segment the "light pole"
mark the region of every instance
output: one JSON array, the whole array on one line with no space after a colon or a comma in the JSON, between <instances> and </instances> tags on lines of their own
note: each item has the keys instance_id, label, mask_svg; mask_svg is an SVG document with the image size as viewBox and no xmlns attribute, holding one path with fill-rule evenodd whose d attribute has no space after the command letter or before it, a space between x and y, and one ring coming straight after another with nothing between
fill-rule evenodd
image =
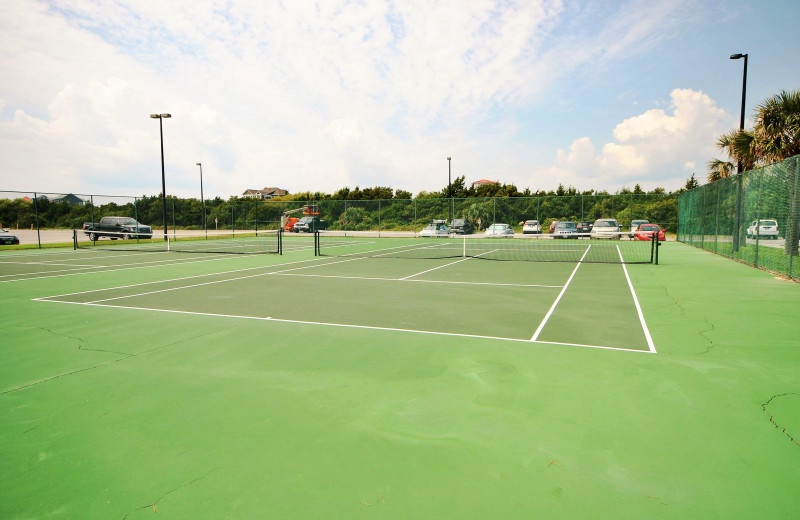
<instances>
[{"instance_id":1,"label":"light pole","mask_svg":"<svg viewBox=\"0 0 800 520\"><path fill-rule=\"evenodd\" d=\"M452 202L451 179L451 157L447 156L448 164L448 198L450 199L448 202L448 209L449 221L452 222L452 216L451 212L452 208Z\"/></svg>"},{"instance_id":2,"label":"light pole","mask_svg":"<svg viewBox=\"0 0 800 520\"><path fill-rule=\"evenodd\" d=\"M167 241L168 237L166 201L165 186L164 157L163 134L163 118L171 118L171 114L164 113L162 114L151 114L150 117L154 119L159 119L161 150L162 181L162 208L164 232L164 240Z\"/></svg>"},{"instance_id":3,"label":"light pole","mask_svg":"<svg viewBox=\"0 0 800 520\"><path fill-rule=\"evenodd\" d=\"M200 178L201 196L201 200L203 219L203 227L207 238L206 215L204 203L203 189L202 170L202 164L199 162L195 164L200 167Z\"/></svg>"},{"instance_id":4,"label":"light pole","mask_svg":"<svg viewBox=\"0 0 800 520\"><path fill-rule=\"evenodd\" d=\"M736 206L736 218L734 223L733 252L739 251L740 237L740 229L742 226L742 196L743 180L742 176L743 168L743 164L740 157L737 163L737 183ZM746 90L748 54L737 53L730 56L730 60L736 60L744 58L741 110L740 111L740 124L739 129L741 133L744 129Z\"/></svg>"}]
</instances>

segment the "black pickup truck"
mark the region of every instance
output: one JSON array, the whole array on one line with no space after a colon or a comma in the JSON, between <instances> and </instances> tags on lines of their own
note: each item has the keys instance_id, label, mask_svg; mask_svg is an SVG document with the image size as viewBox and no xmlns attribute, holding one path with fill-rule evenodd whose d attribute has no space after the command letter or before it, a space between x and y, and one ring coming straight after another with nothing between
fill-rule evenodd
<instances>
[{"instance_id":1,"label":"black pickup truck","mask_svg":"<svg viewBox=\"0 0 800 520\"><path fill-rule=\"evenodd\" d=\"M83 229L90 240L95 241L101 237L105 236L113 239L111 240L136 238L143 239L148 239L152 238L152 231L151 227L139 223L134 219L129 217L111 216L102 217L100 221L95 223L87 222L83 223Z\"/></svg>"}]
</instances>

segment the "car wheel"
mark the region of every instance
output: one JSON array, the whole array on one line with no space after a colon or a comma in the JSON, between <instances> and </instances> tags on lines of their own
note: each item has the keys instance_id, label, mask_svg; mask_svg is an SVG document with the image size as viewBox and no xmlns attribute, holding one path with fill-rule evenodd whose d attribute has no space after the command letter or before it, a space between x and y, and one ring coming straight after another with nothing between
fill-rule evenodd
<instances>
[{"instance_id":1,"label":"car wheel","mask_svg":"<svg viewBox=\"0 0 800 520\"><path fill-rule=\"evenodd\" d=\"M95 233L90 233L89 235L89 239L94 242L95 241L99 238L98 237Z\"/></svg>"},{"instance_id":2,"label":"car wheel","mask_svg":"<svg viewBox=\"0 0 800 520\"><path fill-rule=\"evenodd\" d=\"M121 238L124 240L128 240L132 237L128 234L123 234Z\"/></svg>"}]
</instances>

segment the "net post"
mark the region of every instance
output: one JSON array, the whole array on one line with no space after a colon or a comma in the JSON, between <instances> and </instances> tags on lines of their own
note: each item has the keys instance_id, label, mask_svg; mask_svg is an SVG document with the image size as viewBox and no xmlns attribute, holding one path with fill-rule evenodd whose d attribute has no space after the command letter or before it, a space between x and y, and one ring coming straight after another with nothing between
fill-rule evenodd
<instances>
[{"instance_id":1,"label":"net post","mask_svg":"<svg viewBox=\"0 0 800 520\"><path fill-rule=\"evenodd\" d=\"M314 256L320 256L319 252L320 232L320 231L315 229L314 234Z\"/></svg>"},{"instance_id":2,"label":"net post","mask_svg":"<svg viewBox=\"0 0 800 520\"><path fill-rule=\"evenodd\" d=\"M282 256L283 236L283 232L282 228L279 228L277 233L278 247L278 254Z\"/></svg>"},{"instance_id":3,"label":"net post","mask_svg":"<svg viewBox=\"0 0 800 520\"><path fill-rule=\"evenodd\" d=\"M77 230L73 229L73 249L76 250L78 249L78 245Z\"/></svg>"},{"instance_id":4,"label":"net post","mask_svg":"<svg viewBox=\"0 0 800 520\"><path fill-rule=\"evenodd\" d=\"M465 258L466 258L466 232L463 236L462 249L462 257Z\"/></svg>"},{"instance_id":5,"label":"net post","mask_svg":"<svg viewBox=\"0 0 800 520\"><path fill-rule=\"evenodd\" d=\"M166 249L168 253L171 249L170 250L171 244L171 240L169 234L166 234L165 236L167 244L166 245Z\"/></svg>"}]
</instances>

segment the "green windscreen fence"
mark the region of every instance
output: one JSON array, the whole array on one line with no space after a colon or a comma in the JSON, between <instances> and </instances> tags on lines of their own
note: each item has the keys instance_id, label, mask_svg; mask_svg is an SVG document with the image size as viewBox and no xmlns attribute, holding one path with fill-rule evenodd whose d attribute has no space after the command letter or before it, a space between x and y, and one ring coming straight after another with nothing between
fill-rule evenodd
<instances>
[{"instance_id":1,"label":"green windscreen fence","mask_svg":"<svg viewBox=\"0 0 800 520\"><path fill-rule=\"evenodd\" d=\"M798 258L798 243L800 239L800 155L786 160L711 183L679 195L678 240L796 280L800 279L800 262Z\"/></svg>"}]
</instances>

